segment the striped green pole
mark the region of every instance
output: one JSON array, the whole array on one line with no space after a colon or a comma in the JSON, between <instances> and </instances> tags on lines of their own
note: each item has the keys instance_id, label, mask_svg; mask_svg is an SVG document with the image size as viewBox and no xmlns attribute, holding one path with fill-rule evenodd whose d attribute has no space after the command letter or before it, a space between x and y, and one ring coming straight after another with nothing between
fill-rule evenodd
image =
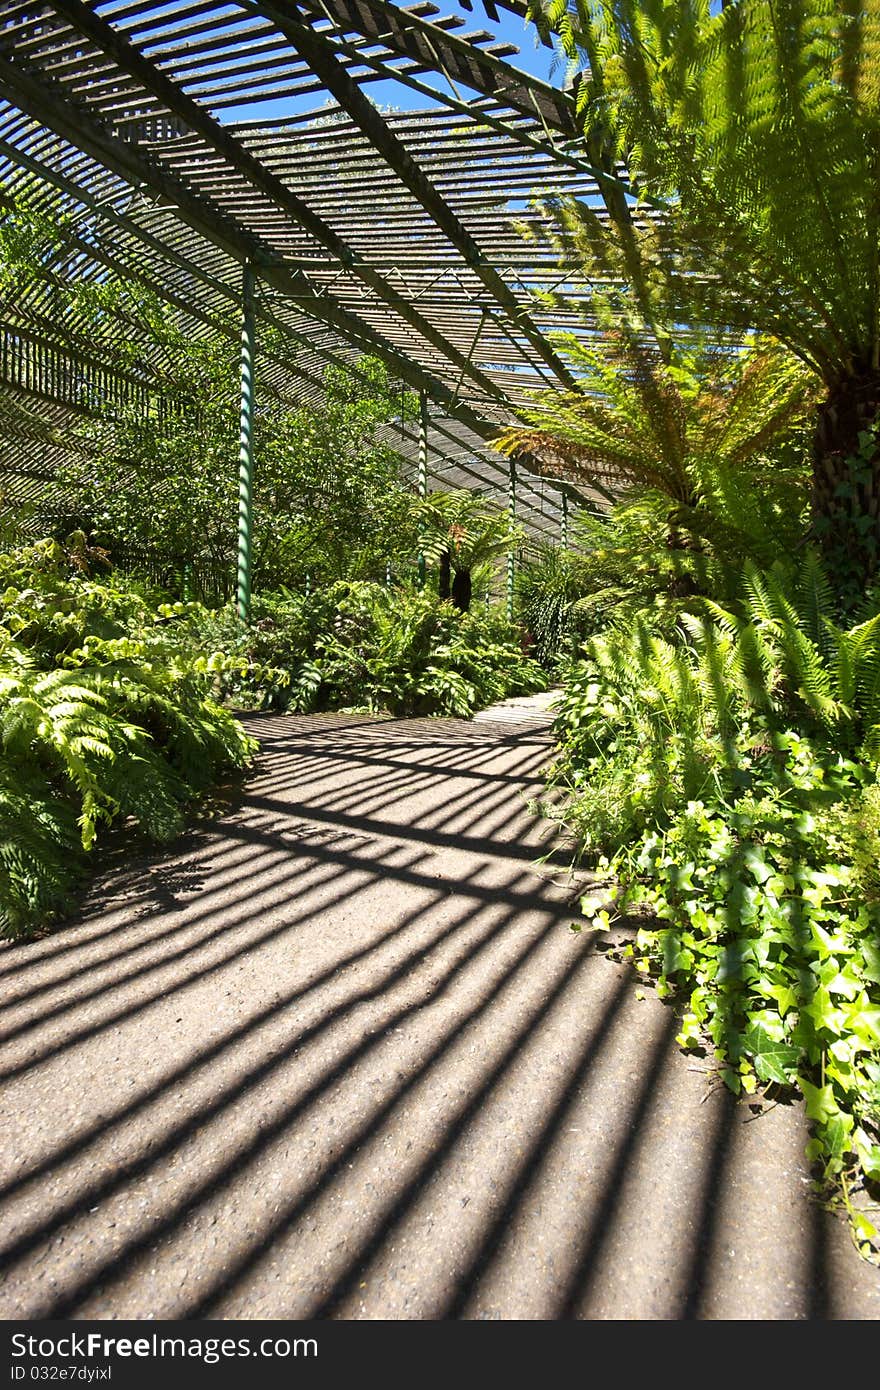
<instances>
[{"instance_id":1,"label":"striped green pole","mask_svg":"<svg viewBox=\"0 0 880 1390\"><path fill-rule=\"evenodd\" d=\"M507 618L512 620L514 608L514 592L515 558L514 550L510 550L507 554ZM511 456L509 468L508 507L511 526L516 524L516 473L514 460Z\"/></svg>"},{"instance_id":2,"label":"striped green pole","mask_svg":"<svg viewBox=\"0 0 880 1390\"><path fill-rule=\"evenodd\" d=\"M237 583L237 609L240 620L247 621L250 613L253 509L253 428L255 333L254 310L254 274L252 265L247 262L243 266L242 289L242 315L240 377L239 499L238 520Z\"/></svg>"},{"instance_id":3,"label":"striped green pole","mask_svg":"<svg viewBox=\"0 0 880 1390\"><path fill-rule=\"evenodd\" d=\"M418 453L418 494L420 501L425 501L427 494L428 427L428 410L427 393L423 390L420 394L419 408ZM419 586L424 587L426 580L426 558L424 552L420 550L418 560Z\"/></svg>"},{"instance_id":4,"label":"striped green pole","mask_svg":"<svg viewBox=\"0 0 880 1390\"><path fill-rule=\"evenodd\" d=\"M568 550L568 494L562 493L561 510L560 528L561 538L561 545L563 550Z\"/></svg>"}]
</instances>

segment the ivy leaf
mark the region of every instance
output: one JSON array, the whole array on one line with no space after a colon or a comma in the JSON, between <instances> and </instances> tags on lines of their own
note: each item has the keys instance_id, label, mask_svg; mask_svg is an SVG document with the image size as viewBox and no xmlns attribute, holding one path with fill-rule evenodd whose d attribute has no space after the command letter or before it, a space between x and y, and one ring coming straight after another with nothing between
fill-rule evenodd
<instances>
[{"instance_id":1,"label":"ivy leaf","mask_svg":"<svg viewBox=\"0 0 880 1390\"><path fill-rule=\"evenodd\" d=\"M859 1156L862 1167L867 1177L875 1181L880 1180L880 1145L872 1144L862 1129L857 1129L854 1138L854 1145Z\"/></svg>"},{"instance_id":2,"label":"ivy leaf","mask_svg":"<svg viewBox=\"0 0 880 1390\"><path fill-rule=\"evenodd\" d=\"M683 970L688 970L693 963L694 957L691 951L681 948L679 934L672 932L662 933L663 959L663 973L668 976Z\"/></svg>"},{"instance_id":3,"label":"ivy leaf","mask_svg":"<svg viewBox=\"0 0 880 1390\"><path fill-rule=\"evenodd\" d=\"M861 951L863 959L862 972L867 980L880 984L880 948L869 941L862 943Z\"/></svg>"},{"instance_id":4,"label":"ivy leaf","mask_svg":"<svg viewBox=\"0 0 880 1390\"><path fill-rule=\"evenodd\" d=\"M843 971L835 973L829 978L824 980L825 987L830 995L837 995L853 1000L859 993L861 989L861 983L852 977L848 968Z\"/></svg>"},{"instance_id":5,"label":"ivy leaf","mask_svg":"<svg viewBox=\"0 0 880 1390\"><path fill-rule=\"evenodd\" d=\"M759 884L764 884L773 872L773 868L767 864L760 852L754 846L748 846L743 853L743 860L745 865Z\"/></svg>"},{"instance_id":6,"label":"ivy leaf","mask_svg":"<svg viewBox=\"0 0 880 1390\"><path fill-rule=\"evenodd\" d=\"M875 1238L878 1234L877 1228L864 1213L854 1210L851 1214L851 1220L860 1240L869 1242Z\"/></svg>"},{"instance_id":7,"label":"ivy leaf","mask_svg":"<svg viewBox=\"0 0 880 1390\"><path fill-rule=\"evenodd\" d=\"M851 1147L851 1140L854 1124L851 1116L842 1112L838 1111L829 1118L823 1128L822 1135L827 1152L836 1167Z\"/></svg>"},{"instance_id":8,"label":"ivy leaf","mask_svg":"<svg viewBox=\"0 0 880 1390\"><path fill-rule=\"evenodd\" d=\"M805 1099L807 1116L819 1124L826 1124L838 1111L832 1088L828 1083L820 1088L801 1076L798 1081Z\"/></svg>"},{"instance_id":9,"label":"ivy leaf","mask_svg":"<svg viewBox=\"0 0 880 1390\"><path fill-rule=\"evenodd\" d=\"M761 1080L774 1081L782 1085L789 1084L794 1078L800 1058L800 1049L794 1044L783 1040L775 1041L761 1024L753 1023L746 1032L744 1041L747 1051L752 1055L755 1071Z\"/></svg>"},{"instance_id":10,"label":"ivy leaf","mask_svg":"<svg viewBox=\"0 0 880 1390\"><path fill-rule=\"evenodd\" d=\"M784 1017L790 1011L798 1007L798 997L796 991L788 984L771 984L764 986L765 992L777 1002L780 1016Z\"/></svg>"},{"instance_id":11,"label":"ivy leaf","mask_svg":"<svg viewBox=\"0 0 880 1390\"><path fill-rule=\"evenodd\" d=\"M744 963L752 957L752 951L748 943L738 942L723 948L719 955L717 974L717 981L721 983L742 978Z\"/></svg>"},{"instance_id":12,"label":"ivy leaf","mask_svg":"<svg viewBox=\"0 0 880 1390\"><path fill-rule=\"evenodd\" d=\"M853 1031L867 1043L880 1043L880 1008L861 1008L850 1015L850 1025Z\"/></svg>"}]
</instances>

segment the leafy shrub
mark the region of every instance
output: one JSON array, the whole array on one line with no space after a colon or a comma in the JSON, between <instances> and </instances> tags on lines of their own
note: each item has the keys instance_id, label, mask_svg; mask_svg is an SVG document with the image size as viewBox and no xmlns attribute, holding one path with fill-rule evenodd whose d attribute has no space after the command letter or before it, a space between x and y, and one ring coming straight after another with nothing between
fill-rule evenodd
<instances>
[{"instance_id":1,"label":"leafy shrub","mask_svg":"<svg viewBox=\"0 0 880 1390\"><path fill-rule=\"evenodd\" d=\"M498 613L465 613L427 593L408 594L363 582L341 582L314 596L277 595L255 600L252 625L241 624L231 608L212 613L198 604L166 603L107 574L104 556L75 534L65 546L49 541L0 556L0 745L0 933L25 935L64 909L88 865L88 857L104 827L129 821L153 842L165 842L181 832L188 810L226 772L246 764L254 747L221 699L254 706L305 710L346 706L408 714L466 714L506 695L543 688L544 674L521 652L516 629Z\"/></svg>"},{"instance_id":2,"label":"leafy shrub","mask_svg":"<svg viewBox=\"0 0 880 1390\"><path fill-rule=\"evenodd\" d=\"M832 619L829 585L815 556L807 555L797 576L747 569L742 603L733 610L706 601L702 614L683 614L676 641L657 635L644 618L592 639L574 671L556 724L561 750L553 778L569 794L563 813L581 845L616 881L609 894L619 910L641 904L649 908L631 950L639 969L656 973L660 994L673 994L684 1006L680 1043L714 1048L725 1081L735 1091L752 1091L758 1083L800 1087L815 1128L810 1150L827 1179L880 1181L880 790L876 773L880 739L880 612L844 629ZM585 898L584 911L599 928L609 924L608 895ZM859 1241L867 1250L876 1233L865 1216L852 1212Z\"/></svg>"},{"instance_id":3,"label":"leafy shrub","mask_svg":"<svg viewBox=\"0 0 880 1390\"><path fill-rule=\"evenodd\" d=\"M580 642L587 633L580 603L585 598L589 583L583 561L569 551L545 544L520 567L516 577L516 598L519 617L533 641L536 658L547 671L555 671L575 656Z\"/></svg>"},{"instance_id":4,"label":"leafy shrub","mask_svg":"<svg viewBox=\"0 0 880 1390\"><path fill-rule=\"evenodd\" d=\"M496 559L518 548L525 537L522 528L513 522L507 512L469 489L457 489L448 492L434 491L419 503L415 512L419 525L419 547L426 560L438 569L438 597L451 600L462 612L470 611L474 593L474 578L481 570L490 569Z\"/></svg>"},{"instance_id":5,"label":"leafy shrub","mask_svg":"<svg viewBox=\"0 0 880 1390\"><path fill-rule=\"evenodd\" d=\"M352 708L406 715L449 715L465 717L495 700L544 688L546 679L537 664L523 655L516 627L497 611L464 613L427 592L410 593L366 582L340 581L329 589L310 596L283 595L255 598L249 628L245 628L228 608L215 616L203 639L235 656L224 677L227 697L244 704L306 712L317 709Z\"/></svg>"},{"instance_id":6,"label":"leafy shrub","mask_svg":"<svg viewBox=\"0 0 880 1390\"><path fill-rule=\"evenodd\" d=\"M0 934L22 935L65 906L103 826L130 820L152 841L166 842L182 830L188 808L226 772L246 764L254 745L231 714L209 696L217 663L192 648L193 605L163 605L153 608L144 596L82 572L82 551L46 542L19 552L0 556L0 743L4 752L0 785Z\"/></svg>"}]
</instances>

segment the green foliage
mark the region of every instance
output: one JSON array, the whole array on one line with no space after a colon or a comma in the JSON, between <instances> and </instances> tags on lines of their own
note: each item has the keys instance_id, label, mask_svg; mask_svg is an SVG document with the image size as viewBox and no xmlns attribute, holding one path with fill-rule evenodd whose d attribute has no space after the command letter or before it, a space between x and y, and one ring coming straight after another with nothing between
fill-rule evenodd
<instances>
[{"instance_id":1,"label":"green foliage","mask_svg":"<svg viewBox=\"0 0 880 1390\"><path fill-rule=\"evenodd\" d=\"M857 611L863 601L866 582L874 582L880 560L880 533L877 528L874 495L876 490L875 461L879 423L875 422L870 428L858 431L858 438L850 453L838 452L831 477L828 481L826 504L813 518L813 533L833 566L834 582L838 605L843 612Z\"/></svg>"},{"instance_id":2,"label":"green foliage","mask_svg":"<svg viewBox=\"0 0 880 1390\"><path fill-rule=\"evenodd\" d=\"M566 659L575 656L580 641L611 623L619 625L649 610L653 627L671 636L684 605L699 609L700 600L710 596L731 604L740 593L744 561L770 566L777 555L797 552L805 526L806 495L804 469L791 450L779 447L773 456L753 460L750 480L744 472L738 488L713 487L711 471L706 470L704 488L697 507L670 511L670 497L651 489L632 489L625 500L602 513L580 509L572 518L573 549L566 553L554 547L543 548L521 566L516 582L520 617L535 641L537 658L547 667L561 670Z\"/></svg>"},{"instance_id":3,"label":"green foliage","mask_svg":"<svg viewBox=\"0 0 880 1390\"><path fill-rule=\"evenodd\" d=\"M330 707L463 716L503 696L542 688L545 676L522 654L516 629L497 612L464 614L429 593L410 594L365 582L341 582L311 596L278 595L255 599L252 626L241 625L231 608L210 612L197 604L164 602L161 595L145 595L107 572L106 555L77 534L64 545L51 541L0 555L0 747L0 933L20 937L44 925L70 905L72 892L87 872L90 854L111 825L131 825L153 842L165 842L181 832L188 810L228 773L247 764L254 745L219 699L225 695L243 705L306 710Z\"/></svg>"},{"instance_id":4,"label":"green foliage","mask_svg":"<svg viewBox=\"0 0 880 1390\"><path fill-rule=\"evenodd\" d=\"M830 0L738 0L719 9L707 0L670 4L619 5L610 0L575 0L568 6L535 0L531 10L558 24L566 49L582 71L577 98L587 141L624 160L641 190L667 202L657 255L673 278L680 309L690 308L696 322L760 329L787 344L827 380L875 359L879 303L877 170L880 164L880 18L874 5L839 5Z\"/></svg>"},{"instance_id":5,"label":"green foliage","mask_svg":"<svg viewBox=\"0 0 880 1390\"><path fill-rule=\"evenodd\" d=\"M827 1179L880 1179L880 900L876 854L880 846L880 785L876 775L880 709L880 613L875 610L847 628L834 621L832 589L815 555L806 554L798 571L746 569L741 602L731 609L706 600L701 613L683 613L679 631L671 640L656 634L645 616L589 640L567 690L556 725L562 750L553 777L569 793L563 814L584 849L613 876L617 911L639 904L650 907L632 949L639 969L656 973L660 994L672 994L685 1006L680 1043L713 1048L726 1082L736 1091L770 1083L801 1088L815 1129L810 1151ZM592 897L583 904L596 926L609 922L607 903Z\"/></svg>"},{"instance_id":6,"label":"green foliage","mask_svg":"<svg viewBox=\"0 0 880 1390\"><path fill-rule=\"evenodd\" d=\"M80 425L77 450L61 473L66 509L58 524L63 530L75 521L122 561L147 557L168 588L179 587L183 565L207 561L231 588L237 512L238 384L236 356L226 338L192 339L167 324L160 341L169 359L163 375L164 399L157 400L146 417L140 405L106 411ZM254 426L255 473L252 578L256 587L328 582L350 572L378 578L387 568L410 566L417 547L413 497L401 483L399 458L381 434L382 426L412 406L394 387L381 363L365 358L355 371L328 366L323 379L324 399L320 405L296 405L280 398L268 380L274 367L272 334L261 337Z\"/></svg>"},{"instance_id":7,"label":"green foliage","mask_svg":"<svg viewBox=\"0 0 880 1390\"><path fill-rule=\"evenodd\" d=\"M801 539L808 497L803 431L816 389L802 365L775 341L697 333L676 323L668 272L657 261L657 229L651 224L641 227L564 197L541 206L569 292L548 295L553 306L585 321L576 332L552 335L579 382L577 391L546 391L520 410L520 423L504 431L495 446L508 455L523 455L546 476L562 477L591 494L625 503L629 511L614 509L608 545L592 546L599 533L584 538L591 549L625 551L626 590L646 592L636 576L654 570L658 588L673 592L734 593L743 556L766 566Z\"/></svg>"},{"instance_id":8,"label":"green foliage","mask_svg":"<svg viewBox=\"0 0 880 1390\"><path fill-rule=\"evenodd\" d=\"M191 623L198 610L186 605L151 606L144 597L109 580L90 578L83 570L95 557L76 536L68 549L46 541L26 550L0 555L0 746L4 752L0 780L0 933L17 936L37 928L67 904L103 828L130 821L151 841L166 842L182 830L187 810L223 776L248 762L253 745L235 720L210 697L213 662L192 650Z\"/></svg>"},{"instance_id":9,"label":"green foliage","mask_svg":"<svg viewBox=\"0 0 880 1390\"><path fill-rule=\"evenodd\" d=\"M825 391L813 421L812 500L815 534L844 604L871 582L880 562L877 496L880 491L880 181L880 16L876 4L836 4L831 0L735 0L719 7L708 0L622 6L611 0L534 0L530 8L541 26L554 26L572 63L578 67L577 101L588 158L609 175L623 160L643 202L662 210L659 217L642 221L617 184L601 183L615 247L613 278L624 281L622 317L633 304L648 323L657 308L664 324L708 325L717 334L755 330L786 346Z\"/></svg>"},{"instance_id":10,"label":"green foliage","mask_svg":"<svg viewBox=\"0 0 880 1390\"><path fill-rule=\"evenodd\" d=\"M123 399L98 384L70 380L85 414L63 434L11 398L0 404L0 425L21 441L51 442L65 460L57 476L32 498L31 530L60 536L81 528L109 550L117 563L159 581L166 590L185 595L194 568L210 595L231 593L236 545L240 325L234 313L197 324L137 279L94 275L94 266L82 254L81 229L43 189L39 201L7 193L0 207L0 286L13 314L32 326L34 312L52 324L52 340L123 375L131 390ZM389 565L399 575L412 568L418 547L413 495L403 484L395 429L416 417L416 399L391 380L382 362L365 356L346 366L330 365L299 394L279 393L278 380L291 381L290 340L259 314L254 419L255 480L252 579L257 587L328 583L342 576L381 578ZM0 525L11 512L20 538L23 522L17 488L0 485Z\"/></svg>"},{"instance_id":11,"label":"green foliage","mask_svg":"<svg viewBox=\"0 0 880 1390\"><path fill-rule=\"evenodd\" d=\"M330 708L389 711L397 715L447 715L464 717L499 699L544 688L546 680L538 665L523 655L516 628L499 611L464 613L428 592L410 593L365 582L344 581L315 594L255 597L250 628L242 626L229 608L221 611L203 631L203 641L229 652L232 658L224 676L227 697L234 702L306 712Z\"/></svg>"},{"instance_id":12,"label":"green foliage","mask_svg":"<svg viewBox=\"0 0 880 1390\"><path fill-rule=\"evenodd\" d=\"M417 504L415 515L419 526L419 550L429 565L437 565L437 588L440 599L450 599L463 612L470 611L475 581L490 594L497 559L521 546L525 535L520 526L512 522L508 513L467 488L447 492L433 492Z\"/></svg>"},{"instance_id":13,"label":"green foliage","mask_svg":"<svg viewBox=\"0 0 880 1390\"><path fill-rule=\"evenodd\" d=\"M604 517L583 512L575 525L580 593L566 612L573 631L588 632L619 610L634 612L651 604L661 625L674 618L682 599L695 594L731 599L737 592L744 557L766 566L801 543L808 504L808 467L804 456L805 424L816 390L803 366L775 341L691 330L676 321L671 272L660 256L657 226L635 224L626 205L609 204L610 217L569 197L542 204L543 220L524 229L530 237L542 225L568 289L543 296L578 323L576 331L553 336L578 381L577 391L543 391L519 412L521 421L501 434L496 446L502 453L524 457L545 476L560 477L613 504Z\"/></svg>"},{"instance_id":14,"label":"green foliage","mask_svg":"<svg viewBox=\"0 0 880 1390\"><path fill-rule=\"evenodd\" d=\"M571 552L552 545L542 545L534 556L526 559L516 574L516 600L518 616L534 643L535 657L547 671L557 671L575 655L581 637L586 635L579 608L591 579L582 560Z\"/></svg>"},{"instance_id":15,"label":"green foliage","mask_svg":"<svg viewBox=\"0 0 880 1390\"><path fill-rule=\"evenodd\" d=\"M69 907L72 891L85 874L85 861L72 798L55 792L41 769L11 763L5 757L0 763L0 934L15 938L28 934Z\"/></svg>"},{"instance_id":16,"label":"green foliage","mask_svg":"<svg viewBox=\"0 0 880 1390\"><path fill-rule=\"evenodd\" d=\"M420 538L421 549L430 563L437 563L447 554L452 572L469 571L521 546L524 534L522 528L512 522L506 512L466 488L446 492L431 492L417 507L416 518L421 527Z\"/></svg>"},{"instance_id":17,"label":"green foliage","mask_svg":"<svg viewBox=\"0 0 880 1390\"><path fill-rule=\"evenodd\" d=\"M740 521L747 535L754 525L743 508L756 506L758 495L741 496L743 477L751 481L753 461L806 414L810 399L807 380L794 359L773 346L748 342L723 350L716 344L677 346L666 340L662 356L649 341L660 329L644 320L607 328L597 345L584 346L574 335L553 335L556 345L579 375L578 392L545 392L520 413L526 424L509 428L498 442L502 451L537 458L545 475L561 475L586 487L599 485L619 497L635 487L666 497L676 509L670 520L698 535L723 518ZM585 259L578 263L578 273L588 281L594 269L581 246ZM574 204L567 211L572 218L597 215ZM590 310L600 308L594 293Z\"/></svg>"}]
</instances>

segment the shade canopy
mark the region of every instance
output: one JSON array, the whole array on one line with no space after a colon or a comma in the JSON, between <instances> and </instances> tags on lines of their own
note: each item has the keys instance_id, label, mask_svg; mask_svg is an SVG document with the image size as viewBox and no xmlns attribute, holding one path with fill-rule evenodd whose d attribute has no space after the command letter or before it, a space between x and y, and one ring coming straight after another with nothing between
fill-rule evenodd
<instances>
[{"instance_id":1,"label":"shade canopy","mask_svg":"<svg viewBox=\"0 0 880 1390\"><path fill-rule=\"evenodd\" d=\"M4 195L65 212L64 248L40 281L2 307L0 373L7 386L5 467L23 489L41 484L28 421L43 399L56 417L98 395L149 401L157 382L145 330L110 313L98 332L58 306L57 281L132 278L156 290L188 333L233 335L244 262L255 267L258 322L275 330L261 372L271 389L290 401L319 400L325 365L378 355L404 386L425 393L429 403L428 465L436 487L470 486L504 499L508 464L490 449L491 438L536 387L571 385L569 372L549 339L553 330L585 323L536 297L558 281L558 265L531 199L562 192L597 201L598 183L577 142L571 94L520 69L512 44L496 40L501 18L525 14L521 0L483 1L478 24L427 3L405 8L384 0L250 0L246 3L201 0L16 3L0 6L0 178ZM525 470L519 486L519 512L532 533L557 537L562 492L587 503L597 500L557 479L547 483ZM415 425L390 427L388 437L414 467ZM120 366L119 344L141 333L145 352Z\"/></svg>"}]
</instances>

